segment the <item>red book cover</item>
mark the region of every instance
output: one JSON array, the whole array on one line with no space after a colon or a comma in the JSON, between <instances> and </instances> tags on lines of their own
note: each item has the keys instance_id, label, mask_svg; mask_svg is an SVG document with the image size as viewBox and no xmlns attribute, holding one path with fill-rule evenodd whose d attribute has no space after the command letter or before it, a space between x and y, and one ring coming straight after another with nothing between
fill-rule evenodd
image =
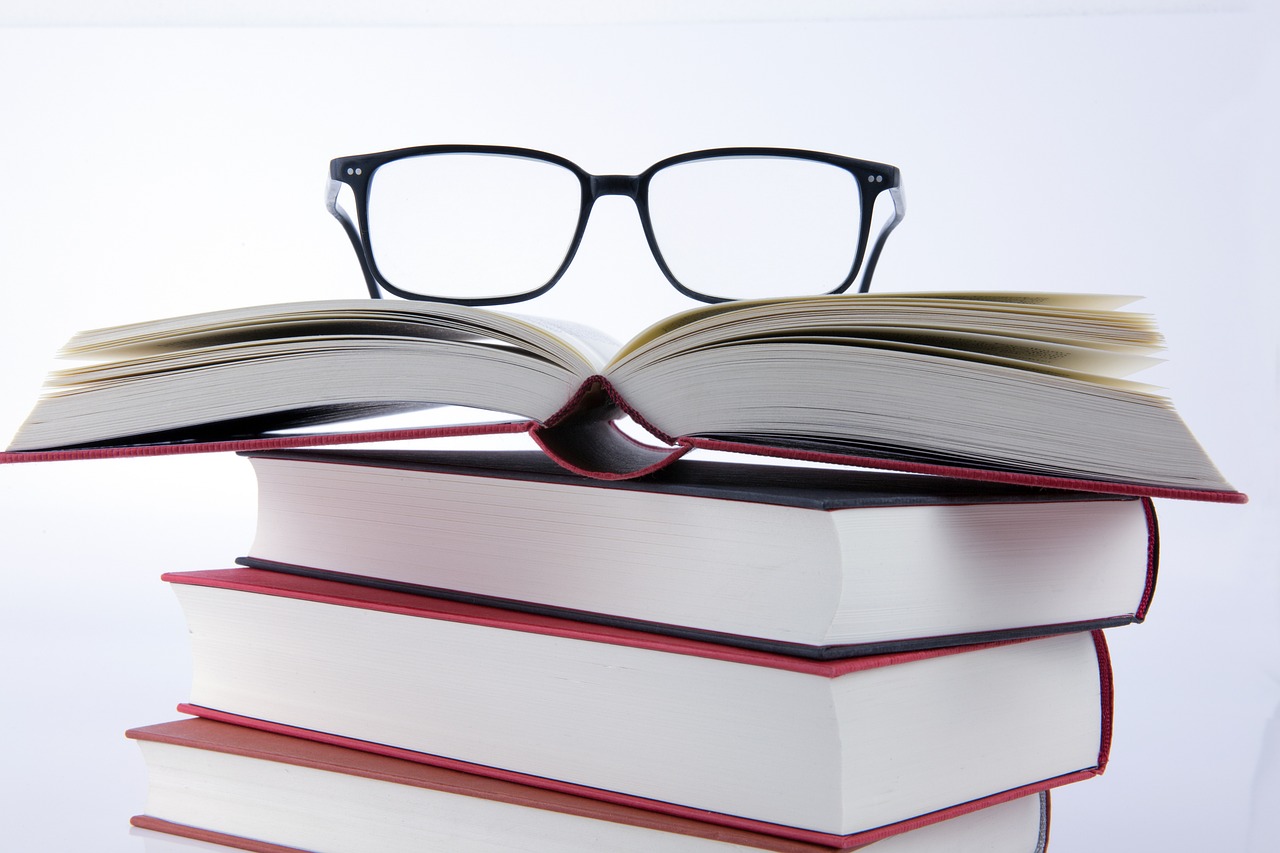
<instances>
[{"instance_id":1,"label":"red book cover","mask_svg":"<svg viewBox=\"0 0 1280 853\"><path fill-rule=\"evenodd\" d=\"M168 574L163 578L170 583L200 585L498 628L715 659L834 678L845 674L1036 640L1018 640L835 660L815 660L600 625L585 624L543 615L505 611L464 603L252 569L232 569ZM190 704L179 705L181 713L373 753L649 811L841 849L876 840L992 804L1007 801L1103 773L1111 747L1113 689L1110 662L1102 631L1093 631L1092 636L1098 665L1100 734L1095 765L1045 779L866 831L840 835L746 818L420 752Z\"/></svg>"},{"instance_id":2,"label":"red book cover","mask_svg":"<svg viewBox=\"0 0 1280 853\"><path fill-rule=\"evenodd\" d=\"M362 777L588 818L751 847L774 853L850 853L876 843L872 840L835 845L808 842L629 805L520 783L317 741L201 718L194 718L131 729L125 736L140 741L153 741ZM232 836L212 828L188 826L143 813L131 819L133 826L263 853L284 853L295 850L268 842ZM1039 794L1042 836L1047 834L1049 793Z\"/></svg>"}]
</instances>

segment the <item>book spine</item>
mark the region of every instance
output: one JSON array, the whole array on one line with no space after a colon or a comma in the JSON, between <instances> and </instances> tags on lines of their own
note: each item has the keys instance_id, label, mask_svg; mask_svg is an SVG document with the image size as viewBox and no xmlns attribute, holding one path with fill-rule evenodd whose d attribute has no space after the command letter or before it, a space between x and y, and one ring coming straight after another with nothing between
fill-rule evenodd
<instances>
[{"instance_id":1,"label":"book spine","mask_svg":"<svg viewBox=\"0 0 1280 853\"><path fill-rule=\"evenodd\" d=\"M1158 520L1152 499L1147 496L1142 499L1148 530L1147 577L1143 595L1135 612L1135 622L1141 623L1145 618L1153 598L1155 591L1157 580L1160 551L1160 541Z\"/></svg>"},{"instance_id":2,"label":"book spine","mask_svg":"<svg viewBox=\"0 0 1280 853\"><path fill-rule=\"evenodd\" d=\"M1103 631L1097 630L1092 633L1098 660L1101 715L1101 732L1097 765L1090 775L1099 775L1103 773L1108 763L1112 740L1114 704L1114 690L1113 673L1107 644Z\"/></svg>"}]
</instances>

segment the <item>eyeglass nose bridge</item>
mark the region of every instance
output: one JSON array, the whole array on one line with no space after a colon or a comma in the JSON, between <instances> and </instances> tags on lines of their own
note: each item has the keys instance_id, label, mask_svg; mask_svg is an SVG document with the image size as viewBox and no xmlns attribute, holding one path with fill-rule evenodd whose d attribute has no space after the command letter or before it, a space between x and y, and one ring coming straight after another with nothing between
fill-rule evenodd
<instances>
[{"instance_id":1,"label":"eyeglass nose bridge","mask_svg":"<svg viewBox=\"0 0 1280 853\"><path fill-rule=\"evenodd\" d=\"M589 179L589 189L592 202L604 195L622 195L628 197L637 202L639 197L641 179L639 175L591 175Z\"/></svg>"}]
</instances>

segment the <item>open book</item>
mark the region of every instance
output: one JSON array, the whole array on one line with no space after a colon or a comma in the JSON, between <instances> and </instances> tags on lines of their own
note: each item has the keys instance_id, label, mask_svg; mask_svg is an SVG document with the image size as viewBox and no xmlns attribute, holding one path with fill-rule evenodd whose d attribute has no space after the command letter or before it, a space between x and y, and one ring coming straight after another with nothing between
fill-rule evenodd
<instances>
[{"instance_id":1,"label":"open book","mask_svg":"<svg viewBox=\"0 0 1280 853\"><path fill-rule=\"evenodd\" d=\"M527 431L567 469L604 478L640 477L695 447L910 471L1122 493L1236 502L1246 500L1220 474L1165 396L1127 377L1154 363L1163 341L1150 316L1124 310L1128 297L1011 292L842 295L735 302L696 308L660 321L621 346L580 326L449 304L358 300L295 303L228 310L80 333L60 353L88 363L52 373L42 398L15 437L3 461L222 449L236 450L427 436ZM384 432L281 435L280 430L450 404L516 416L515 420ZM640 443L616 427L627 414L661 444Z\"/></svg>"}]
</instances>

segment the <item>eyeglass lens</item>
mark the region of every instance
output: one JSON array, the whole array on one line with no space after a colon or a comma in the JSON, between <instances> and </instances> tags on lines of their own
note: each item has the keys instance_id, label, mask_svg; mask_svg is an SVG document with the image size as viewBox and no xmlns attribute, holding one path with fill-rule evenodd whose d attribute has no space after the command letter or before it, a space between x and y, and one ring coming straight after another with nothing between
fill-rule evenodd
<instances>
[{"instance_id":1,"label":"eyeglass lens","mask_svg":"<svg viewBox=\"0 0 1280 853\"><path fill-rule=\"evenodd\" d=\"M374 261L385 279L403 290L430 296L466 299L516 296L541 287L555 275L569 251L581 209L581 186L575 173L548 161L521 157L470 153L452 153L409 157L383 164L371 177L368 200L368 233Z\"/></svg>"},{"instance_id":2,"label":"eyeglass lens","mask_svg":"<svg viewBox=\"0 0 1280 853\"><path fill-rule=\"evenodd\" d=\"M673 276L686 287L709 296L733 299L821 294L838 288L849 275L857 253L861 215L860 189L852 173L824 162L786 157L707 158L674 164L657 172L650 182L648 204L655 241Z\"/></svg>"}]
</instances>

